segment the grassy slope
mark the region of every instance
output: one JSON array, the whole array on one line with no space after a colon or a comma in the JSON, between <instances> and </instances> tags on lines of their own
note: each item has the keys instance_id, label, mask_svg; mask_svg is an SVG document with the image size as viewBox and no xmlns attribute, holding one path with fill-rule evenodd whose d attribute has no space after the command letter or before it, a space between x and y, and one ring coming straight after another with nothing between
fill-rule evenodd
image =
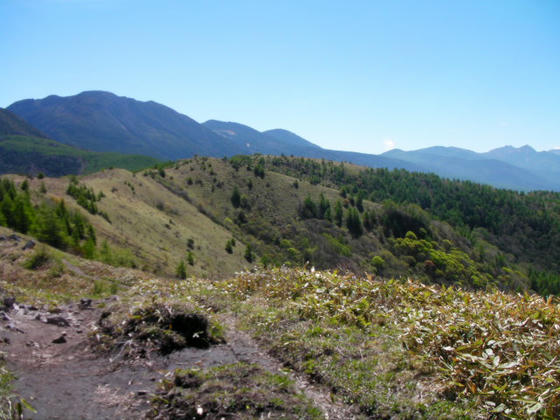
<instances>
[{"instance_id":1,"label":"grassy slope","mask_svg":"<svg viewBox=\"0 0 560 420\"><path fill-rule=\"evenodd\" d=\"M112 223L108 223L105 219L98 215L94 216L88 214L88 218L96 229L99 243L105 238L112 244L122 248L130 249L135 256L137 266L146 270L173 276L180 259L185 259L189 249L186 243L190 237L194 240L194 266L187 265L187 274L192 275L211 275L222 277L249 266L243 258L243 246L237 246L231 255L224 250L225 242L231 238L231 234L202 214L191 204L168 191L152 179L120 169L114 169L100 172L81 178L80 181L92 187L97 193L102 191L106 196L97 204L100 209L108 214ZM69 206L78 208L74 200L65 193L69 182L67 178L46 178L42 180L36 179L30 181L31 190L37 191L42 181L46 184L47 196L56 199L64 199ZM19 182L24 178L16 177Z\"/></svg>"},{"instance_id":2,"label":"grassy slope","mask_svg":"<svg viewBox=\"0 0 560 420\"><path fill-rule=\"evenodd\" d=\"M274 354L290 366L332 389L334 393L359 406L365 416L421 417L432 418L457 417L486 418L494 414L510 417L557 416L560 384L560 368L554 356L559 352L556 334L560 326L558 302L533 296L508 295L498 292L466 292L424 285L301 270L244 273L223 282L198 281L180 282L151 281L148 275L125 269L116 269L60 253L59 257L79 266L89 276L78 279L66 269L60 270L54 265L31 275L21 268L22 258L5 257L0 286L26 299L37 299L50 304L88 294L110 292L114 283L117 290L127 290L127 299L146 302L153 296L172 293L173 299L200 300L204 305L236 313L247 328ZM223 161L198 159L184 162L166 170L165 178L146 176L121 170L108 170L81 178L83 182L106 195L97 205L112 219L112 225L99 216L88 216L97 229L99 238L108 237L115 243L129 247L137 254L140 267L172 273L178 261L187 251L187 238L194 238L195 266L187 268L196 274L215 273L225 275L249 265L243 260L243 244L236 245L233 256L225 253L224 244L231 236L226 219L236 216L229 199L234 185L238 185L242 193L249 194L244 166L237 172ZM292 177L268 172L263 180L248 173L253 183L251 215L275 216L264 228L273 233L300 229L311 237L323 223L297 220L297 204L309 193L316 199L320 189L332 200L339 196L336 191L302 182L294 189ZM65 193L68 179L35 179L29 182L35 192L44 181L48 196L65 199L71 207L76 205ZM265 250L273 244L231 225L237 240L254 240ZM162 184L187 194L192 203L164 188ZM197 209L198 205L220 223L215 223ZM349 242L359 255L361 241ZM193 177L192 187L185 181ZM212 193L213 178L217 181Z\"/></svg>"},{"instance_id":3,"label":"grassy slope","mask_svg":"<svg viewBox=\"0 0 560 420\"><path fill-rule=\"evenodd\" d=\"M256 176L244 166L237 171L228 163L218 159L199 158L188 160L166 170L168 176L164 178L155 177L163 184L188 196L193 203L202 208L218 223L233 231L236 236L253 245L260 256L266 255L279 264L285 263L302 264L308 261L320 267L331 266L339 266L354 269L366 268L369 260L375 251L380 249L380 245L375 235L365 235L359 239L353 239L344 228L339 228L328 222L320 220L303 220L299 217L298 209L308 195L318 202L321 192L333 205L340 197L337 190L300 181L296 189L293 184L297 179L283 174L267 171L263 179ZM248 198L250 209L234 208L230 199L235 187ZM335 246L350 246L357 254L353 256L342 255ZM246 214L248 222L240 224L235 223L240 212ZM340 240L334 245L325 238L325 233ZM375 208L375 204L367 202L365 208ZM187 184L190 178L193 185ZM252 189L247 185L252 182Z\"/></svg>"},{"instance_id":4,"label":"grassy slope","mask_svg":"<svg viewBox=\"0 0 560 420\"><path fill-rule=\"evenodd\" d=\"M58 173L93 173L105 168L116 167L136 171L153 165L159 162L156 158L139 155L127 155L116 153L106 153L86 151L51 140L37 137L17 136L7 136L0 139L0 148L7 152L25 157L19 171L12 171L26 173L29 169L29 156L32 156L31 162L35 161L35 172L44 172L48 174L54 170ZM64 167L57 167L56 158L62 158L77 162L70 170L64 171ZM75 167L79 167L79 172L75 172Z\"/></svg>"},{"instance_id":5,"label":"grassy slope","mask_svg":"<svg viewBox=\"0 0 560 420\"><path fill-rule=\"evenodd\" d=\"M83 177L81 181L106 195L98 204L99 210L108 214L112 225L99 216L89 216L101 238L108 238L112 244L131 250L139 267L162 274L173 276L180 260L186 260L188 251L194 255L194 266L187 265L187 274L224 277L250 265L244 258L246 244L250 244L256 254L255 263L266 261L272 264L300 266L308 262L319 269L342 268L357 272L375 272L387 277L419 276L424 279L447 284L458 283L480 287L495 285L521 290L527 289L527 279L512 266L507 256L497 259L499 251L478 238L476 246L485 250L483 254L445 223L433 220L418 209L429 233L427 239L395 239L387 235L383 220L385 208L381 205L364 200L365 209L376 214L375 226L359 238L353 238L345 226L340 227L326 220L301 218L298 210L308 195L317 203L322 192L332 205L342 198L336 189L299 180L289 175L267 170L263 179L242 165L237 171L229 161L199 157L170 164L163 170L150 169L134 174L124 170L107 170ZM31 180L31 189L36 192L44 181L49 195L75 205L75 201L65 193L69 179ZM230 198L236 187L249 205L235 209ZM237 239L231 255L225 251L226 243L232 238ZM375 256L382 256L382 268L375 263ZM347 172L358 171L358 167L346 165ZM246 216L246 222L238 222L241 212ZM433 260L436 264L426 265L426 260ZM193 244L192 249L187 246L189 239Z\"/></svg>"}]
</instances>

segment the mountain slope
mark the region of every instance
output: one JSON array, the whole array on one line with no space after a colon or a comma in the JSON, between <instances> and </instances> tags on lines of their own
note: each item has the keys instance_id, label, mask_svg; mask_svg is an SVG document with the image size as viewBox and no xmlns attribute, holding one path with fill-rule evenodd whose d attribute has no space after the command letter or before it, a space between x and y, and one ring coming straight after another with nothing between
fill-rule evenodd
<instances>
[{"instance_id":1,"label":"mountain slope","mask_svg":"<svg viewBox=\"0 0 560 420\"><path fill-rule=\"evenodd\" d=\"M163 105L152 102L141 102L107 92L91 91L68 97L50 96L41 100L25 100L14 103L8 109L52 138L67 144L96 151L110 151L129 154L136 153L163 159L175 160L196 155L219 157L255 153L274 155L286 155L348 162L374 168L402 169L421 172L433 172L444 177L467 180L518 190L551 190L560 191L560 158L553 152L536 152L529 148L516 149L508 148L499 149L483 154L457 148L435 147L407 152L395 150L378 155L324 149L286 130L277 129L260 132L243 124L210 120L202 124Z\"/></svg>"},{"instance_id":2,"label":"mountain slope","mask_svg":"<svg viewBox=\"0 0 560 420\"><path fill-rule=\"evenodd\" d=\"M203 124L233 142L246 149L246 153L257 153L273 155L287 155L301 157L324 159L341 162L345 161L374 168L386 168L391 169L400 168L415 171L429 171L426 167L405 161L381 156L361 153L340 151L324 149L297 135L287 130L277 129L260 132L250 127L238 123L210 120Z\"/></svg>"},{"instance_id":3,"label":"mountain slope","mask_svg":"<svg viewBox=\"0 0 560 420\"><path fill-rule=\"evenodd\" d=\"M489 151L482 154L483 156L512 164L536 174L553 185L560 183L560 155L553 152L547 151L538 152L530 146L526 145L518 148L507 146Z\"/></svg>"},{"instance_id":4,"label":"mountain slope","mask_svg":"<svg viewBox=\"0 0 560 420\"><path fill-rule=\"evenodd\" d=\"M94 151L109 151L130 154L141 154L158 158L173 160L198 155L219 157L250 153L283 154L351 162L372 167L402 168L410 170L429 170L419 165L369 154L325 150L286 130L276 129L263 133L238 123L229 123L211 120L201 124L163 105L152 102L142 102L101 91L89 91L68 97L50 96L40 100L26 99L10 105L9 110L41 130L49 137L66 144Z\"/></svg>"},{"instance_id":5,"label":"mountain slope","mask_svg":"<svg viewBox=\"0 0 560 420\"><path fill-rule=\"evenodd\" d=\"M227 143L221 137L192 119L156 102L142 102L101 91L89 91L68 97L50 96L40 100L22 100L11 105L8 109L41 130L51 138L66 144L95 151L110 151L131 154L142 154L162 159L175 159L189 157L195 154L218 156L230 155L243 152L243 149Z\"/></svg>"},{"instance_id":6,"label":"mountain slope","mask_svg":"<svg viewBox=\"0 0 560 420\"><path fill-rule=\"evenodd\" d=\"M18 135L36 137L45 137L45 135L12 112L6 109L0 108L0 137L7 135Z\"/></svg>"},{"instance_id":7,"label":"mountain slope","mask_svg":"<svg viewBox=\"0 0 560 420\"><path fill-rule=\"evenodd\" d=\"M290 131L283 129L273 129L262 132L262 134L272 137L280 141L285 145L290 146L313 148L320 149L320 147L309 141L301 137Z\"/></svg>"},{"instance_id":8,"label":"mountain slope","mask_svg":"<svg viewBox=\"0 0 560 420\"><path fill-rule=\"evenodd\" d=\"M245 149L244 154L260 153L263 154L277 154L287 153L293 145L288 145L254 129L245 125L233 122L226 122L214 120L209 120L202 124L239 147Z\"/></svg>"}]
</instances>

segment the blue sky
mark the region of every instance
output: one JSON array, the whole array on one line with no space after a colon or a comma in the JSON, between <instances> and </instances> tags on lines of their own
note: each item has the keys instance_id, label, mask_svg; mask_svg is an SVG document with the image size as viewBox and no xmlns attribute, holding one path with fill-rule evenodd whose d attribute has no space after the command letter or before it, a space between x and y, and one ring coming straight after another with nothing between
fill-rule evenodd
<instances>
[{"instance_id":1,"label":"blue sky","mask_svg":"<svg viewBox=\"0 0 560 420\"><path fill-rule=\"evenodd\" d=\"M0 0L0 107L6 107L18 99L44 97L50 94L71 95L87 90L108 90L120 95L163 103L201 122L211 118L243 123L260 130L284 127L324 147L378 154L392 147L409 150L436 145L458 146L482 152L508 144L516 146L530 144L540 151L560 147L560 0L380 1L247 1L179 0L175 1L109 0Z\"/></svg>"}]
</instances>

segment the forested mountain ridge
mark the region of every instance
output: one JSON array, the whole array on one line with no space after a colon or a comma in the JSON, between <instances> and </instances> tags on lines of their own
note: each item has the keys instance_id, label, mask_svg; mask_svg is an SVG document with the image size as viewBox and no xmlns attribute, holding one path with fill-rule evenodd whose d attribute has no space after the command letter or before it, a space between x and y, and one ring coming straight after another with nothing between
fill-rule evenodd
<instances>
[{"instance_id":1,"label":"forested mountain ridge","mask_svg":"<svg viewBox=\"0 0 560 420\"><path fill-rule=\"evenodd\" d=\"M26 99L10 105L9 109L34 126L40 129L51 138L69 145L89 150L105 152L116 152L130 154L142 154L162 159L175 159L200 154L214 156L221 156L242 153L243 149L226 143L220 136L188 117L160 104L151 101L143 102L101 91L88 91L69 97L50 96L39 100Z\"/></svg>"},{"instance_id":2,"label":"forested mountain ridge","mask_svg":"<svg viewBox=\"0 0 560 420\"><path fill-rule=\"evenodd\" d=\"M536 152L530 148L504 148L485 153L478 153L458 148L434 147L413 151L394 150L378 155L325 149L287 130L277 129L261 132L241 123L210 120L202 124L163 105L151 101L143 102L101 91L90 91L67 97L50 96L40 100L22 100L11 105L8 109L57 141L88 150L141 154L161 159L175 160L196 155L219 157L255 153L306 157L348 162L374 168L403 169L435 174L452 179L470 180L499 187L525 191L538 190L560 190L560 158L553 152Z\"/></svg>"},{"instance_id":3,"label":"forested mountain ridge","mask_svg":"<svg viewBox=\"0 0 560 420\"><path fill-rule=\"evenodd\" d=\"M377 202L393 201L398 204L414 204L429 212L432 216L449 223L461 231L468 239L474 231L483 234L502 249L512 253L521 261L537 262L543 268L549 267L559 271L560 251L560 193L550 192L538 192L526 193L500 189L467 181L453 181L441 178L433 174L413 173L403 170L367 169L309 160L286 160L269 157L267 161L276 170L294 175L299 174L314 183L326 183L354 195Z\"/></svg>"}]
</instances>

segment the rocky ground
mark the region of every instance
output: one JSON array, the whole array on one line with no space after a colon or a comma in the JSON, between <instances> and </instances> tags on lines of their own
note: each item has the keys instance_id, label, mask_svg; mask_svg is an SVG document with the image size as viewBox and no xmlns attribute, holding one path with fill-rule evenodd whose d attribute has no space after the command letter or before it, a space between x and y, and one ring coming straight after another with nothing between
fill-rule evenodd
<instances>
[{"instance_id":1,"label":"rocky ground","mask_svg":"<svg viewBox=\"0 0 560 420\"><path fill-rule=\"evenodd\" d=\"M235 316L225 313L220 313L220 323L224 329L224 339L203 348L188 346L165 354L151 350L141 352L143 344L134 338L135 352L129 352L132 339L116 338L110 351L101 351L97 343L103 340L103 319L107 319L109 311L126 306L118 295L100 299L83 298L67 303L54 305L22 303L8 291L0 289L0 350L4 355L7 368L15 375L14 393L33 407L24 411L24 419L100 419L177 418L192 409L196 418L252 418L256 415L273 418L294 418L297 411L289 411L299 404L303 407L296 418L317 418L344 419L353 418L353 411L344 404L333 402L329 392L286 369L280 362L266 354L250 336L237 328ZM16 282L25 276L42 278L40 273L22 269L23 262L29 259L34 247L23 248L28 240L5 237L0 243L0 280ZM193 389L174 388L175 372L207 371L206 380L220 376L220 382L207 385L201 382ZM92 275L88 262L79 266L62 259L67 275L89 280ZM182 395L188 390L190 397L200 401L207 401L208 412ZM241 407L234 399L242 400L248 396L254 406L248 411L248 403ZM232 395L229 402L220 400L223 393ZM228 407L226 411L218 406L222 404ZM268 387L266 392L255 387Z\"/></svg>"}]
</instances>

